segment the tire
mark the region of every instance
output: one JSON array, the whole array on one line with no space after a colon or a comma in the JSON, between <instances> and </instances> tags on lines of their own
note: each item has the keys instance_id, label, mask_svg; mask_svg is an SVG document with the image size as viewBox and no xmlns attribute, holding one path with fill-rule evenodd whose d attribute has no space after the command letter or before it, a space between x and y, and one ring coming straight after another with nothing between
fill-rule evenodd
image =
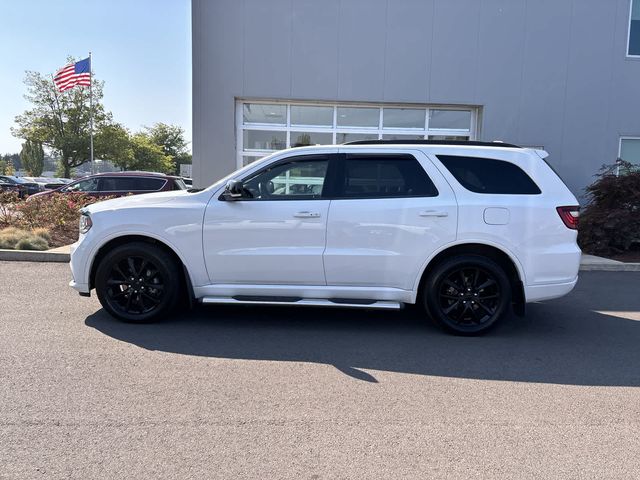
<instances>
[{"instance_id":1,"label":"tire","mask_svg":"<svg viewBox=\"0 0 640 480\"><path fill-rule=\"evenodd\" d=\"M162 249L152 244L141 242L133 242L115 248L107 253L100 262L97 269L95 281L97 296L104 309L115 318L132 323L147 323L156 321L167 315L176 305L179 295L181 278L179 268L172 256Z\"/></svg>"},{"instance_id":2,"label":"tire","mask_svg":"<svg viewBox=\"0 0 640 480\"><path fill-rule=\"evenodd\" d=\"M430 272L423 289L423 298L426 309L433 321L447 332L459 335L470 336L484 334L499 323L507 315L512 297L512 291L510 281L502 267L487 257L469 254L452 257L441 262Z\"/></svg>"}]
</instances>

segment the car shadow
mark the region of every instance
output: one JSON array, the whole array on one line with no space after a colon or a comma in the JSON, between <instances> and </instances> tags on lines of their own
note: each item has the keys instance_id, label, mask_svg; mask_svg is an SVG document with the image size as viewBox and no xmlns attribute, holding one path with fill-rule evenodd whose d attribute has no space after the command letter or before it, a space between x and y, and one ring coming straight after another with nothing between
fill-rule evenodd
<instances>
[{"instance_id":1,"label":"car shadow","mask_svg":"<svg viewBox=\"0 0 640 480\"><path fill-rule=\"evenodd\" d=\"M309 308L245 306L223 307L200 307L152 325L120 324L102 309L86 318L86 325L118 340L134 344L145 349L199 356L234 359L310 362L332 365L345 374L362 381L376 382L374 370L446 377L578 385L621 386L640 386L640 297L637 293L640 273L585 272L573 293L561 299L530 305L525 318L512 316L486 336L471 338L450 336L431 326L416 307L396 312Z\"/></svg>"}]
</instances>

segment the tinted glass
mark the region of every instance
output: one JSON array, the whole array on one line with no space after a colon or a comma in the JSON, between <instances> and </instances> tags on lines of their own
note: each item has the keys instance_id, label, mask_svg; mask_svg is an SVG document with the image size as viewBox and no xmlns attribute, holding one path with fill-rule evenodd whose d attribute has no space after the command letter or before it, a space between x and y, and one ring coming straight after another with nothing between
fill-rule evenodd
<instances>
[{"instance_id":1,"label":"tinted glass","mask_svg":"<svg viewBox=\"0 0 640 480\"><path fill-rule=\"evenodd\" d=\"M437 155L437 157L463 187L475 193L494 194L541 194L540 189L526 173L516 165L505 161L483 158Z\"/></svg>"},{"instance_id":2,"label":"tinted glass","mask_svg":"<svg viewBox=\"0 0 640 480\"><path fill-rule=\"evenodd\" d=\"M148 191L156 191L162 188L165 183L165 179L153 178L146 178L142 177L135 180L137 180L136 184L137 190Z\"/></svg>"},{"instance_id":3,"label":"tinted glass","mask_svg":"<svg viewBox=\"0 0 640 480\"><path fill-rule=\"evenodd\" d=\"M338 196L346 198L373 198L396 197L435 196L439 193L436 188L418 161L412 155L348 155L345 161L345 170L343 190Z\"/></svg>"},{"instance_id":4,"label":"tinted glass","mask_svg":"<svg viewBox=\"0 0 640 480\"><path fill-rule=\"evenodd\" d=\"M253 177L243 182L246 193L249 198L261 200L281 200L316 199L321 197L328 164L328 157L320 155L306 156L302 159L276 165L260 172Z\"/></svg>"},{"instance_id":5,"label":"tinted glass","mask_svg":"<svg viewBox=\"0 0 640 480\"><path fill-rule=\"evenodd\" d=\"M108 192L111 191L133 191L137 190L137 179L134 177L103 177L101 186L99 190Z\"/></svg>"}]
</instances>

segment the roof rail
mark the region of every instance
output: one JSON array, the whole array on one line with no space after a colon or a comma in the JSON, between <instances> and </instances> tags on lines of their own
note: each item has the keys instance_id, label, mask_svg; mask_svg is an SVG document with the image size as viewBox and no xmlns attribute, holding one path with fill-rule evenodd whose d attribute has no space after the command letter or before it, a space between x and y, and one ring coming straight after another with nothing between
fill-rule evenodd
<instances>
[{"instance_id":1,"label":"roof rail","mask_svg":"<svg viewBox=\"0 0 640 480\"><path fill-rule=\"evenodd\" d=\"M396 145L400 144L421 145L463 146L482 146L498 148L524 148L514 144L505 143L500 141L487 142L477 141L443 140L360 140L358 141L347 142L342 145Z\"/></svg>"}]
</instances>

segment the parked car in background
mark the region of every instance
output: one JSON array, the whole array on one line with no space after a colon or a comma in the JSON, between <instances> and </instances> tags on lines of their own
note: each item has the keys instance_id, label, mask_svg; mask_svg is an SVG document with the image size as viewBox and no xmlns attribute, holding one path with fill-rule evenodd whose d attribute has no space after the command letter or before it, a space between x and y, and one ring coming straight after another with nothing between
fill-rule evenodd
<instances>
[{"instance_id":1,"label":"parked car in background","mask_svg":"<svg viewBox=\"0 0 640 480\"><path fill-rule=\"evenodd\" d=\"M20 191L17 185L9 182L9 181L1 177L0 178L0 192L5 192L20 193Z\"/></svg>"},{"instance_id":2,"label":"parked car in background","mask_svg":"<svg viewBox=\"0 0 640 480\"><path fill-rule=\"evenodd\" d=\"M185 184L188 188L191 188L192 186L192 178L184 177L182 177L182 179Z\"/></svg>"},{"instance_id":3,"label":"parked car in background","mask_svg":"<svg viewBox=\"0 0 640 480\"><path fill-rule=\"evenodd\" d=\"M16 186L20 198L24 198L41 192L41 187L35 182L31 182L26 180L21 177L12 176L6 175L1 175L0 179L3 179L7 182Z\"/></svg>"},{"instance_id":4,"label":"parked car in background","mask_svg":"<svg viewBox=\"0 0 640 480\"><path fill-rule=\"evenodd\" d=\"M577 281L581 252L577 245L578 201L545 161L546 152L499 143L414 141L397 142L380 140L333 146L295 148L278 152L246 166L208 188L100 202L82 209L79 241L71 247L72 286L87 297L93 288L106 311L127 322L147 322L167 314L180 300L196 299L205 304L250 304L397 309L406 304L422 304L429 317L449 332L467 335L484 333L512 310L523 315L525 304L560 297L570 292Z\"/></svg>"},{"instance_id":5,"label":"parked car in background","mask_svg":"<svg viewBox=\"0 0 640 480\"><path fill-rule=\"evenodd\" d=\"M30 198L40 198L54 193L71 194L81 193L92 196L124 196L130 194L138 194L165 191L182 190L187 188L180 177L148 172L116 172L112 173L104 173L83 177L57 189L44 191Z\"/></svg>"},{"instance_id":6,"label":"parked car in background","mask_svg":"<svg viewBox=\"0 0 640 480\"><path fill-rule=\"evenodd\" d=\"M24 176L19 178L21 178L32 183L36 183L40 186L41 190L51 190L59 188L64 186L73 180L54 177L34 177Z\"/></svg>"}]
</instances>

